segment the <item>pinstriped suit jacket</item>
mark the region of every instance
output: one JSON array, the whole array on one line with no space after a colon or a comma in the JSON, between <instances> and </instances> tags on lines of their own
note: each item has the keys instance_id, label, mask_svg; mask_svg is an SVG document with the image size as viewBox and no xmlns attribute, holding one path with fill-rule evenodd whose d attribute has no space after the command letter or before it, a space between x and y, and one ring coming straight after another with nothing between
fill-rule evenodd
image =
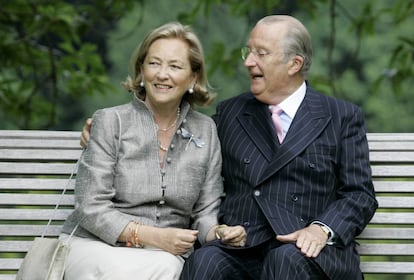
<instances>
[{"instance_id":1,"label":"pinstriped suit jacket","mask_svg":"<svg viewBox=\"0 0 414 280\"><path fill-rule=\"evenodd\" d=\"M335 246L326 246L316 260L331 279L358 279L362 276L359 267L359 259L354 238L361 232L372 217L377 207L377 203L373 189L363 114L360 108L350 103L319 94L308 87L305 97L291 125L282 145L278 144L267 105L260 102L249 92L220 103L215 116L222 148L224 187L226 194L219 215L220 222L232 225L240 224L245 226L248 234L247 246L255 246L279 234L287 234L303 228L313 221L318 220L330 226L338 237Z\"/></svg>"}]
</instances>

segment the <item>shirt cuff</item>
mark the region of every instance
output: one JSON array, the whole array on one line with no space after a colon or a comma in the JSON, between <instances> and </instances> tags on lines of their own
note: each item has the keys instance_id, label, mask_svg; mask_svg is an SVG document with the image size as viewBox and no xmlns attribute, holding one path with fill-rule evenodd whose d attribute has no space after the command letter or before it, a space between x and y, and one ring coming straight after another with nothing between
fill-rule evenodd
<instances>
[{"instance_id":1,"label":"shirt cuff","mask_svg":"<svg viewBox=\"0 0 414 280\"><path fill-rule=\"evenodd\" d=\"M330 233L328 237L328 239L326 243L328 245L334 245L335 241L334 243L335 237L335 233L330 227L323 223L319 221L314 221L310 224L315 224L326 227L328 229Z\"/></svg>"}]
</instances>

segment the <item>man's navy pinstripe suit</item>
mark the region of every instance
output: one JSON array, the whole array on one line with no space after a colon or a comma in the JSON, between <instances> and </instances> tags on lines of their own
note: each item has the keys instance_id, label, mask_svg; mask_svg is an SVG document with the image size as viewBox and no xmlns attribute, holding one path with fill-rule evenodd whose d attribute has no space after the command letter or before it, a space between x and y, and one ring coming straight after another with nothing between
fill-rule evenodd
<instances>
[{"instance_id":1,"label":"man's navy pinstripe suit","mask_svg":"<svg viewBox=\"0 0 414 280\"><path fill-rule=\"evenodd\" d=\"M304 98L282 144L279 144L272 125L268 105L261 103L249 92L220 103L215 116L222 148L224 187L226 194L222 204L219 216L220 223L231 225L243 225L247 232L247 249L232 249L233 254L239 254L241 266L262 276L254 279L301 279L289 274L290 270L280 263L249 261L249 248L262 248L266 254L268 247L287 247L287 254L300 252L293 244L283 245L274 240L277 234L288 234L303 228L316 220L326 224L335 232L337 238L334 246L326 246L315 260L319 266L330 279L362 279L358 256L354 239L364 228L375 212L377 205L372 183L363 113L358 107L350 103L322 95L308 87ZM189 269L198 270L193 279L214 279L209 276L215 266L220 266L221 259L225 257L210 252L210 248L225 247L217 242L213 243L218 246L207 246L197 250L195 255L205 259L200 266L194 268L193 255L185 266L182 277L186 279ZM233 271L225 279L240 279L246 275L244 279L253 279L247 276L247 272L239 275ZM297 263L305 267L307 263Z\"/></svg>"}]
</instances>

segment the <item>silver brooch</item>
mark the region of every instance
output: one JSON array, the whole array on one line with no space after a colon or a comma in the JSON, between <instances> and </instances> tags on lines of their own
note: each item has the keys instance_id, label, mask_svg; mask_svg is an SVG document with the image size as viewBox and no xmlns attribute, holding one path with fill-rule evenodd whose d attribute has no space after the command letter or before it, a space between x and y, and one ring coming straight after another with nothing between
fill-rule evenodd
<instances>
[{"instance_id":1,"label":"silver brooch","mask_svg":"<svg viewBox=\"0 0 414 280\"><path fill-rule=\"evenodd\" d=\"M189 139L187 144L186 145L185 149L186 151L191 142L193 142L197 148L202 148L205 144L201 139L196 137L191 133L185 129L183 128L181 128L181 134L184 139Z\"/></svg>"}]
</instances>

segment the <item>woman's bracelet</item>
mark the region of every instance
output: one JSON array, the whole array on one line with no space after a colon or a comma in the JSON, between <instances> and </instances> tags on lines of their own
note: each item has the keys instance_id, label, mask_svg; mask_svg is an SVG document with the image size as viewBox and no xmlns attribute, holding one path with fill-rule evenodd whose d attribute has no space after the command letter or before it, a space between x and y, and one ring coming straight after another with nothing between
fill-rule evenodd
<instances>
[{"instance_id":1,"label":"woman's bracelet","mask_svg":"<svg viewBox=\"0 0 414 280\"><path fill-rule=\"evenodd\" d=\"M131 228L130 227L129 234L126 244L127 247L143 248L144 246L139 240L139 230L141 226L141 224L135 221L133 222L135 226L133 229Z\"/></svg>"}]
</instances>

